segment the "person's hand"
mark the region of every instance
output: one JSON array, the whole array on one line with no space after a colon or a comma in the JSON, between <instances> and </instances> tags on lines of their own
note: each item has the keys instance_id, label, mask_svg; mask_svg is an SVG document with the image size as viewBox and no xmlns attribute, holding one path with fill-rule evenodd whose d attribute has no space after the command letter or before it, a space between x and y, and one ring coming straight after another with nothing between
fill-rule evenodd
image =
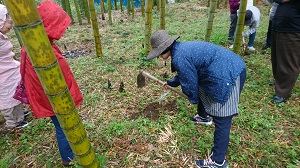
<instances>
[{"instance_id":1,"label":"person's hand","mask_svg":"<svg viewBox=\"0 0 300 168\"><path fill-rule=\"evenodd\" d=\"M168 89L167 84L167 82L164 82L163 85L164 89L168 90L166 89Z\"/></svg>"}]
</instances>

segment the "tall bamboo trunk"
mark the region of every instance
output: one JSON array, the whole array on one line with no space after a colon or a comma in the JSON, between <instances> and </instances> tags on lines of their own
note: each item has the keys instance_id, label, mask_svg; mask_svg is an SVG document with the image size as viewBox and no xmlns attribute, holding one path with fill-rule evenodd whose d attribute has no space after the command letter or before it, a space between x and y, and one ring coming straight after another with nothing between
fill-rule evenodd
<instances>
[{"instance_id":1,"label":"tall bamboo trunk","mask_svg":"<svg viewBox=\"0 0 300 168\"><path fill-rule=\"evenodd\" d=\"M130 1L131 0L127 0L127 14L129 19L131 9L129 8L131 8Z\"/></svg>"},{"instance_id":2,"label":"tall bamboo trunk","mask_svg":"<svg viewBox=\"0 0 300 168\"><path fill-rule=\"evenodd\" d=\"M80 12L79 7L78 0L74 0L74 3L76 11L78 21L80 25L82 25L82 21Z\"/></svg>"},{"instance_id":3,"label":"tall bamboo trunk","mask_svg":"<svg viewBox=\"0 0 300 168\"><path fill-rule=\"evenodd\" d=\"M104 19L105 21L105 11L104 4L103 0L100 0L101 16L103 21Z\"/></svg>"},{"instance_id":4,"label":"tall bamboo trunk","mask_svg":"<svg viewBox=\"0 0 300 168\"><path fill-rule=\"evenodd\" d=\"M242 40L242 35L244 28L245 14L246 12L247 0L240 0L240 3L238 17L239 15L237 22L237 27L235 32L235 36L234 43L233 51L238 54L238 52L239 52Z\"/></svg>"},{"instance_id":5,"label":"tall bamboo trunk","mask_svg":"<svg viewBox=\"0 0 300 168\"><path fill-rule=\"evenodd\" d=\"M132 19L134 19L135 15L134 17L135 13L134 4L134 0L132 0L131 6L132 12Z\"/></svg>"},{"instance_id":6,"label":"tall bamboo trunk","mask_svg":"<svg viewBox=\"0 0 300 168\"><path fill-rule=\"evenodd\" d=\"M166 0L161 0L161 4L160 7L161 5L160 12L160 29L166 30L165 29L165 10Z\"/></svg>"},{"instance_id":7,"label":"tall bamboo trunk","mask_svg":"<svg viewBox=\"0 0 300 168\"><path fill-rule=\"evenodd\" d=\"M66 6L66 0L61 0L61 5L63 10L66 11L67 11Z\"/></svg>"},{"instance_id":8,"label":"tall bamboo trunk","mask_svg":"<svg viewBox=\"0 0 300 168\"><path fill-rule=\"evenodd\" d=\"M117 0L114 0L114 10L118 10L117 5Z\"/></svg>"},{"instance_id":9,"label":"tall bamboo trunk","mask_svg":"<svg viewBox=\"0 0 300 168\"><path fill-rule=\"evenodd\" d=\"M109 21L109 25L112 25L112 21L111 8L112 10L111 5L111 0L107 0L108 12L108 16L109 20L107 21Z\"/></svg>"},{"instance_id":10,"label":"tall bamboo trunk","mask_svg":"<svg viewBox=\"0 0 300 168\"><path fill-rule=\"evenodd\" d=\"M96 51L97 56L103 56L101 42L100 35L99 31L97 18L95 9L94 4L94 0L89 0L89 5L91 17L93 30L95 43Z\"/></svg>"},{"instance_id":11,"label":"tall bamboo trunk","mask_svg":"<svg viewBox=\"0 0 300 168\"><path fill-rule=\"evenodd\" d=\"M123 10L123 4L122 0L120 0L120 5L121 13Z\"/></svg>"},{"instance_id":12,"label":"tall bamboo trunk","mask_svg":"<svg viewBox=\"0 0 300 168\"><path fill-rule=\"evenodd\" d=\"M142 17L145 18L145 10L144 6L145 2L144 4L145 1L144 0L140 0L141 7Z\"/></svg>"},{"instance_id":13,"label":"tall bamboo trunk","mask_svg":"<svg viewBox=\"0 0 300 168\"><path fill-rule=\"evenodd\" d=\"M217 0L211 0L211 4L210 7L208 20L207 25L206 33L205 37L205 41L209 42L210 40L212 30L213 24L214 16L216 12L215 13L217 2Z\"/></svg>"},{"instance_id":14,"label":"tall bamboo trunk","mask_svg":"<svg viewBox=\"0 0 300 168\"><path fill-rule=\"evenodd\" d=\"M88 24L91 24L90 18L90 14L89 9L88 0L83 0L84 7L83 5L85 13L85 15L87 19Z\"/></svg>"},{"instance_id":15,"label":"tall bamboo trunk","mask_svg":"<svg viewBox=\"0 0 300 168\"><path fill-rule=\"evenodd\" d=\"M79 164L83 167L101 167L88 138L74 102L68 88L55 55L52 48L38 12L34 0L4 0L13 21L23 43L37 75L57 117L59 122L74 153Z\"/></svg>"},{"instance_id":16,"label":"tall bamboo trunk","mask_svg":"<svg viewBox=\"0 0 300 168\"><path fill-rule=\"evenodd\" d=\"M147 55L148 55L151 49L150 37L151 37L152 20L152 6L153 8L152 0L148 0L144 1L146 2L146 10L145 27L145 46Z\"/></svg>"},{"instance_id":17,"label":"tall bamboo trunk","mask_svg":"<svg viewBox=\"0 0 300 168\"><path fill-rule=\"evenodd\" d=\"M65 0L66 6L66 11L70 17L72 21L73 24L74 20L72 14L70 5L70 1L69 0Z\"/></svg>"}]
</instances>

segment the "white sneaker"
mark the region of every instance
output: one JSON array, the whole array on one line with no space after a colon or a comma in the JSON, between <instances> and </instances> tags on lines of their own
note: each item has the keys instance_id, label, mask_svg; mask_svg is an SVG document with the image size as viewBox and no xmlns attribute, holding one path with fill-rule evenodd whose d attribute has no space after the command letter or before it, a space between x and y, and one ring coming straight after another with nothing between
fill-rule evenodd
<instances>
[{"instance_id":1,"label":"white sneaker","mask_svg":"<svg viewBox=\"0 0 300 168\"><path fill-rule=\"evenodd\" d=\"M230 44L229 49L233 49L233 45L231 45Z\"/></svg>"},{"instance_id":2,"label":"white sneaker","mask_svg":"<svg viewBox=\"0 0 300 168\"><path fill-rule=\"evenodd\" d=\"M252 47L248 47L248 50L253 51L255 51L255 49L252 45Z\"/></svg>"}]
</instances>

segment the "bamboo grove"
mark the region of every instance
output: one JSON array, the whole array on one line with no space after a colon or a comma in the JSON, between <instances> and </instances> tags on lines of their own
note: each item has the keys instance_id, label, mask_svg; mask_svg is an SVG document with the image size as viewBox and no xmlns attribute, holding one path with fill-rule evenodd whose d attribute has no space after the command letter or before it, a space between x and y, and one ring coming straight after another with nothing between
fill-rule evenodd
<instances>
[{"instance_id":1,"label":"bamboo grove","mask_svg":"<svg viewBox=\"0 0 300 168\"><path fill-rule=\"evenodd\" d=\"M49 41L44 29L40 18L38 14L34 0L0 0L0 4L4 3L7 7L15 25L14 29L16 33L20 43L24 45L41 82L44 90L50 101L69 142L79 164L83 167L99 167L99 162L88 138L74 103L69 92L65 81L63 77L59 66L53 52ZM96 55L100 57L103 56L99 29L98 25L97 14L95 8L94 0L73 0L76 12L76 20L73 19L72 14L70 0L61 0L61 7L67 12L74 22L78 21L81 26L82 19L86 19L88 24L92 24L96 51ZM160 13L160 29L166 29L166 12L167 4L165 0L156 1L150 0L140 0L142 16L145 23L145 38L143 42L148 55L151 49L150 40L152 29L152 14L154 4L156 4ZM241 38L244 25L244 18L247 4L247 0L241 0L239 15L235 38L233 51L238 53L242 38ZM205 38L206 42L210 40L211 33L213 32L213 21L216 13L216 9L220 4L221 0L210 0L206 2L210 7L208 17ZM112 13L111 9L123 11L123 3L121 0L119 9L117 2L114 0L113 7L111 0L107 0L107 9L105 8L104 1L100 0L100 8L102 20L105 20L105 13L108 12L109 20L108 18L109 25L113 24ZM127 13L128 19L134 19L135 13L134 0L127 0ZM47 78L52 78L55 84L51 83ZM224 7L228 4L225 0ZM256 4L258 0L252 2Z\"/></svg>"}]
</instances>

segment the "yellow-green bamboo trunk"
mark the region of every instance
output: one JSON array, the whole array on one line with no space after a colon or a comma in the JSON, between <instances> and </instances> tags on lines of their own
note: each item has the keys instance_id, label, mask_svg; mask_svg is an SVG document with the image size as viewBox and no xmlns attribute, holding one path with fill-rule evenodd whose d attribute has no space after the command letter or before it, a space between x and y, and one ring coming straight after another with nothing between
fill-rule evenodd
<instances>
[{"instance_id":1,"label":"yellow-green bamboo trunk","mask_svg":"<svg viewBox=\"0 0 300 168\"><path fill-rule=\"evenodd\" d=\"M216 12L215 13L217 2L217 0L211 0L210 10L209 11L209 15L208 19L206 32L205 37L205 41L209 42L210 40L212 30L213 24L214 16Z\"/></svg>"},{"instance_id":2,"label":"yellow-green bamboo trunk","mask_svg":"<svg viewBox=\"0 0 300 168\"><path fill-rule=\"evenodd\" d=\"M157 11L160 12L160 8L161 0L156 0L157 2Z\"/></svg>"},{"instance_id":3,"label":"yellow-green bamboo trunk","mask_svg":"<svg viewBox=\"0 0 300 168\"><path fill-rule=\"evenodd\" d=\"M79 8L78 0L74 0L74 3L76 11L78 21L80 25L82 25L82 21Z\"/></svg>"},{"instance_id":4,"label":"yellow-green bamboo trunk","mask_svg":"<svg viewBox=\"0 0 300 168\"><path fill-rule=\"evenodd\" d=\"M66 6L66 0L61 0L62 9L65 11L67 11Z\"/></svg>"},{"instance_id":5,"label":"yellow-green bamboo trunk","mask_svg":"<svg viewBox=\"0 0 300 168\"><path fill-rule=\"evenodd\" d=\"M147 55L148 55L151 49L150 37L151 37L152 20L152 9L153 5L152 0L148 0L144 1L146 2L146 10L145 27L145 47Z\"/></svg>"},{"instance_id":6,"label":"yellow-green bamboo trunk","mask_svg":"<svg viewBox=\"0 0 300 168\"><path fill-rule=\"evenodd\" d=\"M161 5L160 12L160 29L166 30L165 29L165 10L166 0L161 0L161 4L160 7Z\"/></svg>"},{"instance_id":7,"label":"yellow-green bamboo trunk","mask_svg":"<svg viewBox=\"0 0 300 168\"><path fill-rule=\"evenodd\" d=\"M144 4L144 0L140 0L141 7L142 17L145 18L145 11Z\"/></svg>"},{"instance_id":8,"label":"yellow-green bamboo trunk","mask_svg":"<svg viewBox=\"0 0 300 168\"><path fill-rule=\"evenodd\" d=\"M88 24L91 24L90 20L90 16L89 9L88 0L83 0L84 7L83 5L85 13L85 15L87 19Z\"/></svg>"},{"instance_id":9,"label":"yellow-green bamboo trunk","mask_svg":"<svg viewBox=\"0 0 300 168\"><path fill-rule=\"evenodd\" d=\"M120 0L120 6L122 12L123 10L123 4L122 0Z\"/></svg>"},{"instance_id":10,"label":"yellow-green bamboo trunk","mask_svg":"<svg viewBox=\"0 0 300 168\"><path fill-rule=\"evenodd\" d=\"M70 5L70 1L69 0L65 0L66 6L66 11L70 17L72 21L72 24L74 22L72 14Z\"/></svg>"},{"instance_id":11,"label":"yellow-green bamboo trunk","mask_svg":"<svg viewBox=\"0 0 300 168\"><path fill-rule=\"evenodd\" d=\"M100 0L100 4L101 12L102 20L105 20L105 11L104 4L103 0Z\"/></svg>"},{"instance_id":12,"label":"yellow-green bamboo trunk","mask_svg":"<svg viewBox=\"0 0 300 168\"><path fill-rule=\"evenodd\" d=\"M245 15L247 3L247 0L240 0L240 5L239 9L237 25L235 33L234 43L233 52L237 53L238 55L239 53L239 52L242 40L242 35L244 28Z\"/></svg>"},{"instance_id":13,"label":"yellow-green bamboo trunk","mask_svg":"<svg viewBox=\"0 0 300 168\"><path fill-rule=\"evenodd\" d=\"M117 5L117 0L114 0L114 10L118 10Z\"/></svg>"},{"instance_id":14,"label":"yellow-green bamboo trunk","mask_svg":"<svg viewBox=\"0 0 300 168\"><path fill-rule=\"evenodd\" d=\"M107 21L109 21L109 25L112 25L112 21L111 10L111 0L107 0L108 12L108 16L109 20Z\"/></svg>"},{"instance_id":15,"label":"yellow-green bamboo trunk","mask_svg":"<svg viewBox=\"0 0 300 168\"><path fill-rule=\"evenodd\" d=\"M132 1L131 5L132 13L132 18L133 20L135 16L133 15L135 15L134 2L133 0Z\"/></svg>"},{"instance_id":16,"label":"yellow-green bamboo trunk","mask_svg":"<svg viewBox=\"0 0 300 168\"><path fill-rule=\"evenodd\" d=\"M131 8L130 1L131 0L127 0L127 14L129 19L131 9L129 8Z\"/></svg>"},{"instance_id":17,"label":"yellow-green bamboo trunk","mask_svg":"<svg viewBox=\"0 0 300 168\"><path fill-rule=\"evenodd\" d=\"M37 75L57 117L60 124L75 155L75 158L82 167L96 168L100 166L99 162L92 147L78 113L77 109L70 93L51 45L37 10L36 5L34 0L4 0L13 21L23 43Z\"/></svg>"},{"instance_id":18,"label":"yellow-green bamboo trunk","mask_svg":"<svg viewBox=\"0 0 300 168\"><path fill-rule=\"evenodd\" d=\"M97 56L103 56L101 42L99 30L98 25L97 17L94 5L94 0L89 0L89 4L91 17L93 29L95 43L96 51Z\"/></svg>"},{"instance_id":19,"label":"yellow-green bamboo trunk","mask_svg":"<svg viewBox=\"0 0 300 168\"><path fill-rule=\"evenodd\" d=\"M207 7L210 7L210 0L207 0Z\"/></svg>"}]
</instances>

